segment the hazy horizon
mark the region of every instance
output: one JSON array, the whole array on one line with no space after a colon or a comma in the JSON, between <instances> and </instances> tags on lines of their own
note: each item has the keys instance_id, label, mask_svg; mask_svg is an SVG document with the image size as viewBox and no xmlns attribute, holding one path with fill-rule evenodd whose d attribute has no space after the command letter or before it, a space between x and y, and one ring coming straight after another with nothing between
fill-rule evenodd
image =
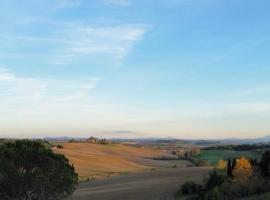
<instances>
[{"instance_id":1,"label":"hazy horizon","mask_svg":"<svg viewBox=\"0 0 270 200\"><path fill-rule=\"evenodd\" d=\"M263 137L270 134L270 65L269 54L270 46L269 1L227 0L111 0L29 0L25 1L13 0L5 1L1 2L0 13L1 26L0 31L0 137L34 137L57 136L84 137L91 136L116 138L166 137L189 139L248 138Z\"/></svg>"}]
</instances>

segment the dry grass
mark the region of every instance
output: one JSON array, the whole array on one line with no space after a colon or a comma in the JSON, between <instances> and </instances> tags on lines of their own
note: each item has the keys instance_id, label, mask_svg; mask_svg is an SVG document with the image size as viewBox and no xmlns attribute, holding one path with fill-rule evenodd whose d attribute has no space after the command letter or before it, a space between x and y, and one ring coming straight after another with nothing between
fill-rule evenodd
<instances>
[{"instance_id":1,"label":"dry grass","mask_svg":"<svg viewBox=\"0 0 270 200\"><path fill-rule=\"evenodd\" d=\"M64 149L53 150L58 153L64 154L74 166L76 171L79 175L80 179L84 179L88 177L93 177L98 178L112 175L116 174L142 170L147 169L153 167L146 158L150 158L162 156L166 155L163 151L146 148L138 148L121 144L101 145L103 144L77 143L62 143Z\"/></svg>"}]
</instances>

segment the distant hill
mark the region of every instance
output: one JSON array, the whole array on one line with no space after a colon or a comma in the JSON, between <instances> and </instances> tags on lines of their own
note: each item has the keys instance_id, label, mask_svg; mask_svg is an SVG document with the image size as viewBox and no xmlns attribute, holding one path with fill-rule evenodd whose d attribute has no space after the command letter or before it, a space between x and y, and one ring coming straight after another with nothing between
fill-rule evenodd
<instances>
[{"instance_id":1,"label":"distant hill","mask_svg":"<svg viewBox=\"0 0 270 200\"><path fill-rule=\"evenodd\" d=\"M89 138L85 138L73 137L62 136L60 137L44 137L43 139L47 141L68 141L72 140L79 141L85 141Z\"/></svg>"},{"instance_id":2,"label":"distant hill","mask_svg":"<svg viewBox=\"0 0 270 200\"><path fill-rule=\"evenodd\" d=\"M259 138L245 138L247 139L232 138L216 140L187 140L187 142L191 142L190 143L202 146L220 145L227 145L232 144L230 145L247 144L257 144L264 143L262 144L270 143L270 135L267 136Z\"/></svg>"},{"instance_id":3,"label":"distant hill","mask_svg":"<svg viewBox=\"0 0 270 200\"><path fill-rule=\"evenodd\" d=\"M131 142L142 145L149 145L168 144L187 145L189 144L201 146L223 145L227 145L229 144L233 145L242 144L249 144L270 143L270 135L267 136L259 138L248 138L244 139L234 138L221 139L205 140L197 139L199 140L193 139L195 140L178 139L169 137L163 138L137 138L133 139L123 138L111 138L112 142L121 143L127 142ZM89 138L69 137L64 136L62 137L45 137L44 140L49 141L68 141L72 140L79 141L85 141Z\"/></svg>"}]
</instances>

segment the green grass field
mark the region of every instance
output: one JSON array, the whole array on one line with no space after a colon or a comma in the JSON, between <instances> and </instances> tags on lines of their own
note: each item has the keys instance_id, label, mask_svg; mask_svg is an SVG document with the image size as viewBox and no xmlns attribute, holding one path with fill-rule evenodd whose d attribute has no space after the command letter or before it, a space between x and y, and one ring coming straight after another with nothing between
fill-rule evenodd
<instances>
[{"instance_id":1,"label":"green grass field","mask_svg":"<svg viewBox=\"0 0 270 200\"><path fill-rule=\"evenodd\" d=\"M229 158L239 158L243 156L247 158L254 159L260 159L261 155L261 152L257 151L243 151L225 150L202 150L200 154L194 158L196 159L194 160L206 160L210 162L212 164L216 164L220 159L226 160Z\"/></svg>"}]
</instances>

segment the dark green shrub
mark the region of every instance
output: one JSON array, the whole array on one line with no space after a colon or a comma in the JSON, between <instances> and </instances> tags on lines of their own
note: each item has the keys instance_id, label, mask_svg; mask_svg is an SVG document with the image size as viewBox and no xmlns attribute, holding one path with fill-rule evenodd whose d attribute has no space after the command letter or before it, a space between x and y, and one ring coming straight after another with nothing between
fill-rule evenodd
<instances>
[{"instance_id":1,"label":"dark green shrub","mask_svg":"<svg viewBox=\"0 0 270 200\"><path fill-rule=\"evenodd\" d=\"M205 193L204 198L204 200L223 200L223 196L221 192L220 192L218 187L214 187L211 191Z\"/></svg>"},{"instance_id":2,"label":"dark green shrub","mask_svg":"<svg viewBox=\"0 0 270 200\"><path fill-rule=\"evenodd\" d=\"M208 191L209 191L216 187L221 185L226 179L226 175L225 177L224 172L218 170L214 170L209 173L209 176L206 182L205 186L205 190Z\"/></svg>"},{"instance_id":3,"label":"dark green shrub","mask_svg":"<svg viewBox=\"0 0 270 200\"><path fill-rule=\"evenodd\" d=\"M63 145L58 144L57 147L59 149L63 149Z\"/></svg>"},{"instance_id":4,"label":"dark green shrub","mask_svg":"<svg viewBox=\"0 0 270 200\"><path fill-rule=\"evenodd\" d=\"M183 184L181 188L181 190L182 194L187 195L195 194L199 192L200 192L200 191L202 187L202 186L197 184L193 182L187 182Z\"/></svg>"}]
</instances>

